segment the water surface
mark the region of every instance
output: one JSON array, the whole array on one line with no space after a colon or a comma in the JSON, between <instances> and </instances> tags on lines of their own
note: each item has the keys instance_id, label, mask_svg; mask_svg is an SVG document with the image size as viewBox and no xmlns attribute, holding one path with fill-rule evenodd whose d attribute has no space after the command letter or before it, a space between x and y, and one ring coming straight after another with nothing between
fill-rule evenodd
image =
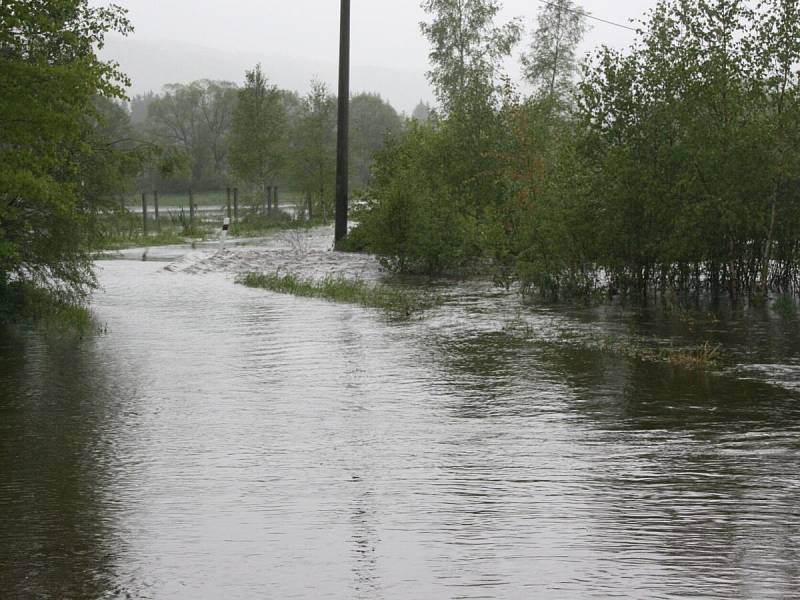
<instances>
[{"instance_id":1,"label":"water surface","mask_svg":"<svg viewBox=\"0 0 800 600\"><path fill-rule=\"evenodd\" d=\"M79 338L4 331L0 340L0 591L2 598L642 598L800 598L800 420L797 323L775 317L702 325L590 309L523 308L516 297L477 282L456 285L448 304L418 319L396 320L376 311L252 290L232 284L229 261L210 256L187 258L180 269L156 262L102 261L94 311L109 333ZM565 340L565 330L577 336L618 335L645 336L667 343L719 339L730 349L723 369L705 375L602 353ZM521 319L534 337L514 333ZM213 260L226 268L199 268Z\"/></svg>"}]
</instances>

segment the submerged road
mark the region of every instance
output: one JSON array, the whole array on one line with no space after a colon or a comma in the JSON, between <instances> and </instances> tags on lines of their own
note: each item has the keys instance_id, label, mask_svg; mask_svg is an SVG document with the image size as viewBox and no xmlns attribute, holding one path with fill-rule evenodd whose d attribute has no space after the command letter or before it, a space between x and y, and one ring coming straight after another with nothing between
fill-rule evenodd
<instances>
[{"instance_id":1,"label":"submerged road","mask_svg":"<svg viewBox=\"0 0 800 600\"><path fill-rule=\"evenodd\" d=\"M166 262L101 261L93 310L108 332L83 338L11 332L0 335L0 598L20 598L365 598L656 598L783 599L800 597L800 408L797 323L734 324L703 332L742 351L723 371L705 375L605 354L564 340L564 331L591 336L636 332L665 337L668 325L599 311L522 308L514 294L500 293L479 282L452 284L449 302L419 319L397 321L378 311L251 290L232 283L232 273L261 266L324 273L355 269L368 279L380 275L368 258L336 256L313 234L222 253L202 248ZM532 343L514 334L521 319L539 342Z\"/></svg>"}]
</instances>

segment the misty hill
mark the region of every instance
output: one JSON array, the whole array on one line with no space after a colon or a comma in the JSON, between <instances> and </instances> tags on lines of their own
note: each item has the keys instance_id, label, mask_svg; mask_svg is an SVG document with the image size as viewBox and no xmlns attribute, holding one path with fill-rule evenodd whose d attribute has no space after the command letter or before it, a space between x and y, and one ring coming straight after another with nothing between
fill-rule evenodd
<instances>
[{"instance_id":1,"label":"misty hill","mask_svg":"<svg viewBox=\"0 0 800 600\"><path fill-rule=\"evenodd\" d=\"M105 47L101 53L102 57L118 61L132 81L131 95L160 90L163 85L170 83L187 83L201 79L225 80L241 83L245 72L260 61L265 72L277 87L305 93L313 76L327 83L332 91L336 91L338 57L333 55L328 63L296 58L286 55L266 55L226 52L182 42L141 40L132 38L109 38ZM382 67L361 66L353 64L351 75L351 89L353 93L368 91L378 93L399 110L410 114L420 99L430 100L432 94L424 74Z\"/></svg>"}]
</instances>

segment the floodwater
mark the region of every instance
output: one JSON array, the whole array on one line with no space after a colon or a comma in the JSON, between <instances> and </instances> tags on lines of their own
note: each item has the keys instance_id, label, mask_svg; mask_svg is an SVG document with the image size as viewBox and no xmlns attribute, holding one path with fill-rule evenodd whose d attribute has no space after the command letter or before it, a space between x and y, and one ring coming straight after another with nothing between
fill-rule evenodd
<instances>
[{"instance_id":1,"label":"floodwater","mask_svg":"<svg viewBox=\"0 0 800 600\"><path fill-rule=\"evenodd\" d=\"M242 248L188 250L176 261L173 249L155 261L101 261L94 312L107 331L83 338L5 331L0 338L0 598L7 599L494 598L659 598L800 599L800 335L797 321L769 313L724 322L655 318L609 309L523 307L516 296L480 282L437 284L448 302L420 317L400 321L379 311L246 289L232 283L232 273L261 266L323 273L343 269L378 278L378 268L365 257L337 257L313 234ZM586 342L603 335L625 336L655 344L725 342L723 366L705 375L598 351Z\"/></svg>"}]
</instances>

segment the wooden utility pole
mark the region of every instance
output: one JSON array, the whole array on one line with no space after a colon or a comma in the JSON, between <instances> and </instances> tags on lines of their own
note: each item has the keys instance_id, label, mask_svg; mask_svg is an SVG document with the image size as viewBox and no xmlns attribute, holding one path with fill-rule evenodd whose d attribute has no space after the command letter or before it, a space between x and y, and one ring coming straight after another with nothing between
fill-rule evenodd
<instances>
[{"instance_id":1,"label":"wooden utility pole","mask_svg":"<svg viewBox=\"0 0 800 600\"><path fill-rule=\"evenodd\" d=\"M192 190L189 190L189 200L190 222L190 227L193 228L194 224L195 208L193 198L193 194Z\"/></svg>"},{"instance_id":2,"label":"wooden utility pole","mask_svg":"<svg viewBox=\"0 0 800 600\"><path fill-rule=\"evenodd\" d=\"M335 227L335 242L340 242L347 234L348 224L348 156L349 120L349 71L350 39L350 0L341 0L340 23L340 43L338 107L337 146Z\"/></svg>"}]
</instances>

